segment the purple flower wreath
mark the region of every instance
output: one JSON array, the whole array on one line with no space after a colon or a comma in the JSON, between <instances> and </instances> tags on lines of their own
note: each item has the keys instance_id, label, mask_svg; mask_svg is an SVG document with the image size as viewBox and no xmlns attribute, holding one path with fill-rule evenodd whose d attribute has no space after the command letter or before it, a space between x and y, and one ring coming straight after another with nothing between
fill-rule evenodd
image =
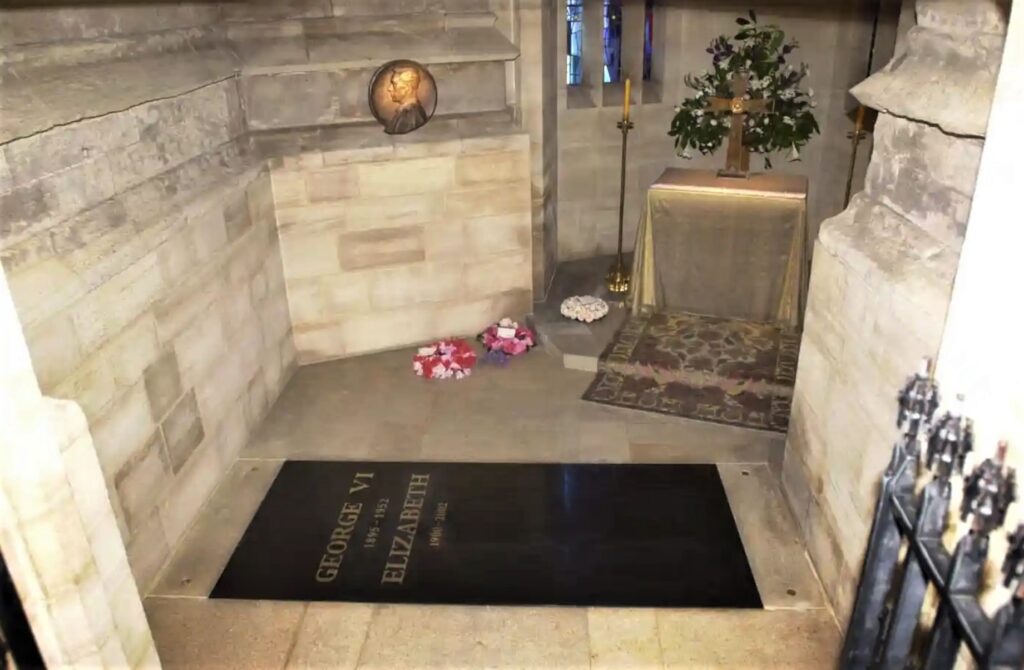
<instances>
[{"instance_id":1,"label":"purple flower wreath","mask_svg":"<svg viewBox=\"0 0 1024 670\"><path fill-rule=\"evenodd\" d=\"M485 351L482 361L502 366L507 364L510 358L528 352L535 344L535 338L533 333L529 328L522 326L508 318L504 318L485 329L477 338L482 344Z\"/></svg>"}]
</instances>

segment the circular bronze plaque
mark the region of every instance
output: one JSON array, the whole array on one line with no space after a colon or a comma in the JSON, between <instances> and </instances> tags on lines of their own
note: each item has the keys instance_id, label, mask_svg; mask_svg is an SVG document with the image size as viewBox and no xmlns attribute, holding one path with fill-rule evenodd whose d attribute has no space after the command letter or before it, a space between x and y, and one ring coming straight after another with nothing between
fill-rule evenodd
<instances>
[{"instance_id":1,"label":"circular bronze plaque","mask_svg":"<svg viewBox=\"0 0 1024 670\"><path fill-rule=\"evenodd\" d=\"M384 127L386 134L405 134L416 130L428 122L436 110L437 100L436 83L427 69L417 62L409 60L395 60L382 65L372 77L369 90L369 103L372 114Z\"/></svg>"}]
</instances>

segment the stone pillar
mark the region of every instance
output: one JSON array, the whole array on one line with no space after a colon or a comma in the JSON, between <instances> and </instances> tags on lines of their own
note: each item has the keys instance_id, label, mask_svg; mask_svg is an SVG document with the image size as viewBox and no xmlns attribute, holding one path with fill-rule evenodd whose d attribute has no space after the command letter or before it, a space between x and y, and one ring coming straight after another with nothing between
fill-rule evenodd
<instances>
[{"instance_id":1,"label":"stone pillar","mask_svg":"<svg viewBox=\"0 0 1024 670\"><path fill-rule=\"evenodd\" d=\"M851 91L863 103L880 111L865 187L842 213L822 223L815 250L807 312L783 474L784 485L811 555L841 623L850 615L880 475L889 457L895 433L895 393L923 356L936 357L971 203L1006 25L1006 4L997 0L964 3L953 0L917 0L917 24L906 36L905 49L887 66Z\"/></svg>"},{"instance_id":2,"label":"stone pillar","mask_svg":"<svg viewBox=\"0 0 1024 670\"><path fill-rule=\"evenodd\" d=\"M557 66L565 61L558 58L556 32L556 11L554 3L546 0L517 0L519 31L517 43L521 53L517 63L519 74L519 103L523 128L530 134L532 213L533 266L533 286L534 300L543 301L554 273L557 261L557 224L555 212L557 197L557 162L558 156L556 92Z\"/></svg>"},{"instance_id":3,"label":"stone pillar","mask_svg":"<svg viewBox=\"0 0 1024 670\"><path fill-rule=\"evenodd\" d=\"M1019 294L1024 284L1024 266L1020 263L1024 242L1022 219L1024 172L1020 159L1024 151L1024 43L1024 5L1016 7L1011 17L969 220L939 354L937 374L943 389L964 394L966 411L976 421L975 459L990 456L998 439L1009 441L1008 463L1020 473L1024 472L1024 392L1021 385L1024 374L1024 358L1020 350L1024 321ZM1005 547L1005 534L995 533L993 539L989 576L997 579L999 563ZM1006 526L1009 530L1024 521L1024 504L1011 506ZM1005 602L1006 595L993 592L993 602Z\"/></svg>"},{"instance_id":4,"label":"stone pillar","mask_svg":"<svg viewBox=\"0 0 1024 670\"><path fill-rule=\"evenodd\" d=\"M156 667L160 664L107 492L105 483L82 411L75 403L45 398L41 394L4 274L0 267L0 426L0 546L44 659L49 667L137 668Z\"/></svg>"}]
</instances>

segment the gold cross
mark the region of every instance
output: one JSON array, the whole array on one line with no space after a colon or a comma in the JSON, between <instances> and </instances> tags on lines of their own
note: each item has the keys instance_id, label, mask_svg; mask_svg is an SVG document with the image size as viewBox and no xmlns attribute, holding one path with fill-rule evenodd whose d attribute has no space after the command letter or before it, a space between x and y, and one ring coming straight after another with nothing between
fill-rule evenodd
<instances>
[{"instance_id":1,"label":"gold cross","mask_svg":"<svg viewBox=\"0 0 1024 670\"><path fill-rule=\"evenodd\" d=\"M737 177L746 177L749 169L749 152L745 151L743 145L743 122L746 114L769 112L771 105L767 99L748 99L744 97L748 90L748 79L746 75L737 73L731 78L732 98L713 97L709 99L709 104L704 110L716 112L731 111L730 127L725 170L719 172L720 176Z\"/></svg>"}]
</instances>

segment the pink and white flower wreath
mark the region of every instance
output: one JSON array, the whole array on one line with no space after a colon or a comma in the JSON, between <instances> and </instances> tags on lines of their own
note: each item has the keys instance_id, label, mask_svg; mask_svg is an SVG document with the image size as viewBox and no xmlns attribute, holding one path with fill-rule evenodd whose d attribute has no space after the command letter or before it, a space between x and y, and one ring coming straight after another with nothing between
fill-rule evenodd
<instances>
[{"instance_id":1,"label":"pink and white flower wreath","mask_svg":"<svg viewBox=\"0 0 1024 670\"><path fill-rule=\"evenodd\" d=\"M485 329L478 338L488 353L498 353L508 356L517 356L525 353L535 345L534 334L529 328L520 325L511 319L506 317Z\"/></svg>"},{"instance_id":2,"label":"pink and white flower wreath","mask_svg":"<svg viewBox=\"0 0 1024 670\"><path fill-rule=\"evenodd\" d=\"M477 358L476 353L467 341L459 339L446 339L424 347L419 348L413 360L413 369L417 375L430 379L461 379L470 375Z\"/></svg>"}]
</instances>

